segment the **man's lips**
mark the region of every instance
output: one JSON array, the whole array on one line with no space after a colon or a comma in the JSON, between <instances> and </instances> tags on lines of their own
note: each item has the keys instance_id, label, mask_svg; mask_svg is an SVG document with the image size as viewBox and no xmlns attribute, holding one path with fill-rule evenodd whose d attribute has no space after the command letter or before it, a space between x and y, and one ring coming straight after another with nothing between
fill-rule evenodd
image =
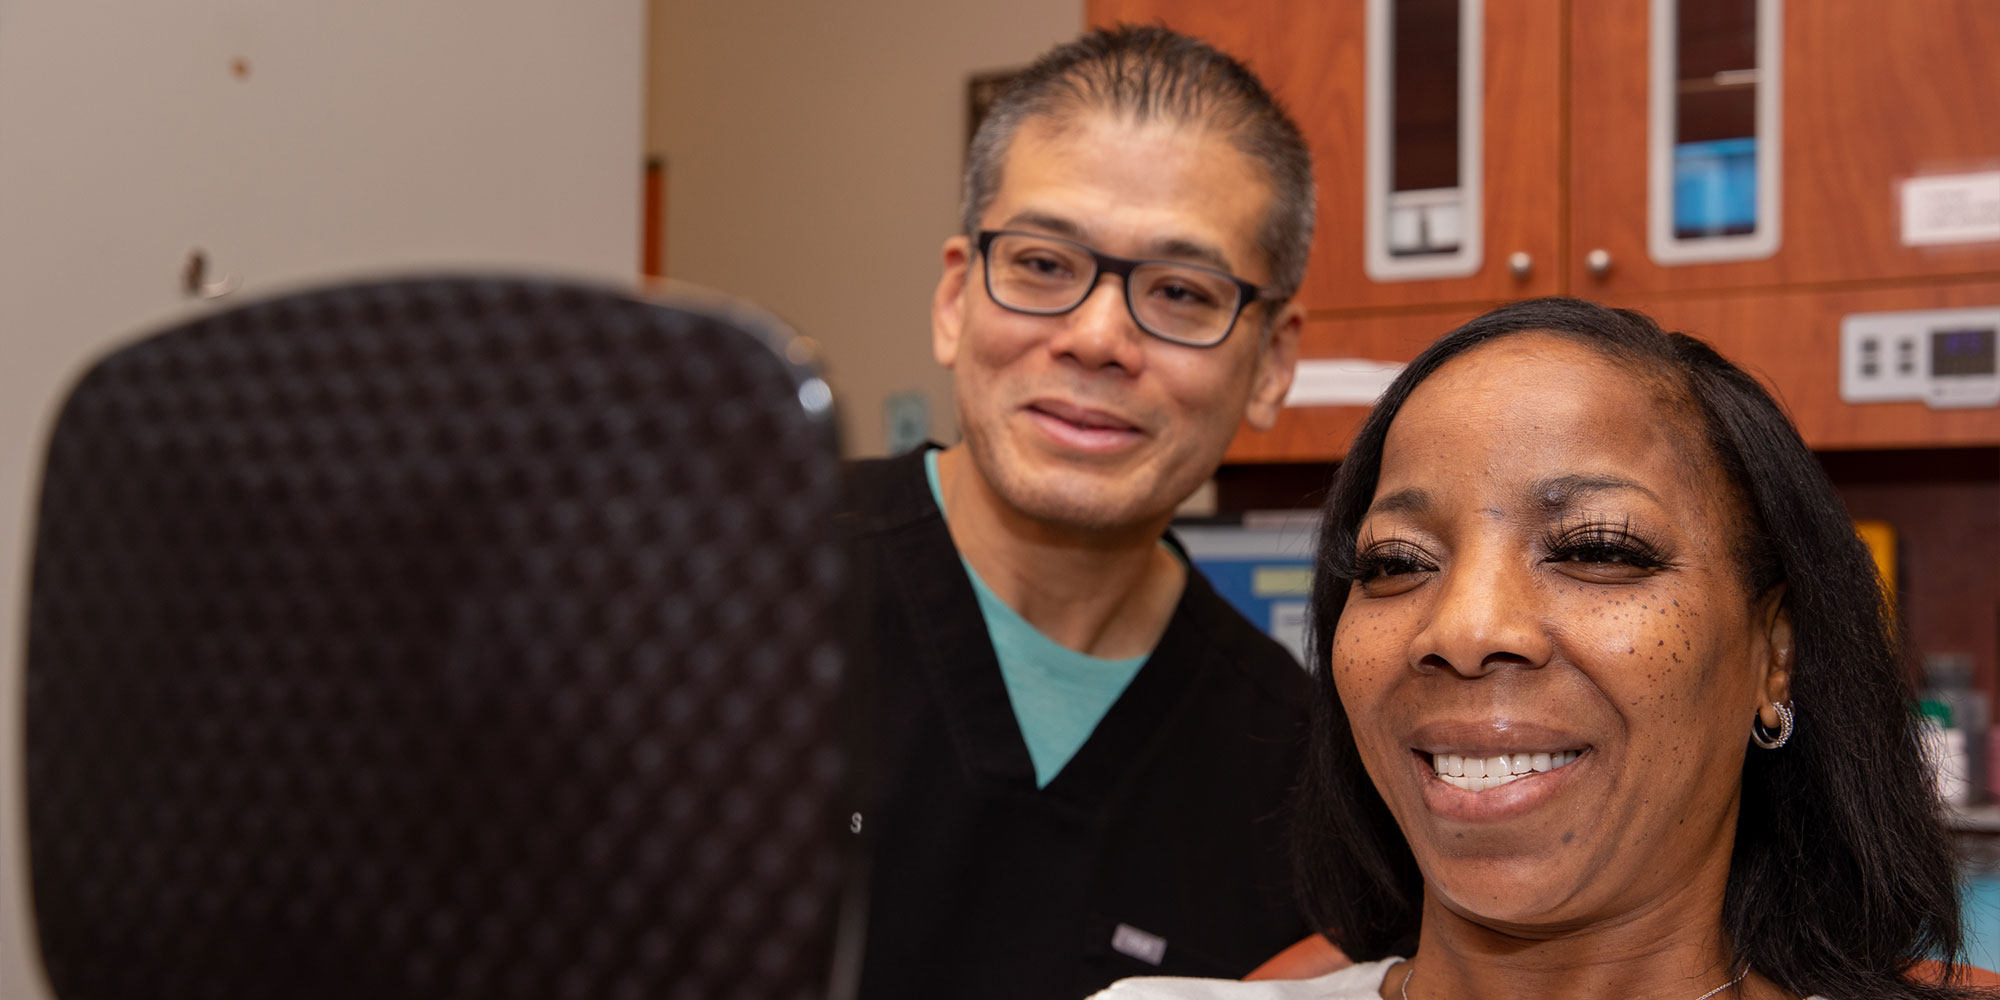
<instances>
[{"instance_id":1,"label":"man's lips","mask_svg":"<svg viewBox=\"0 0 2000 1000\"><path fill-rule=\"evenodd\" d=\"M1059 400L1041 399L1024 406L1024 412L1039 430L1045 441L1060 452L1073 456L1091 456L1107 459L1127 454L1145 439L1145 434L1137 425L1112 412Z\"/></svg>"},{"instance_id":2,"label":"man's lips","mask_svg":"<svg viewBox=\"0 0 2000 1000\"><path fill-rule=\"evenodd\" d=\"M1130 433L1138 432L1138 428L1135 424L1107 411L1056 400L1035 400L1027 405L1028 409L1041 415L1051 417L1087 431L1100 431Z\"/></svg>"}]
</instances>

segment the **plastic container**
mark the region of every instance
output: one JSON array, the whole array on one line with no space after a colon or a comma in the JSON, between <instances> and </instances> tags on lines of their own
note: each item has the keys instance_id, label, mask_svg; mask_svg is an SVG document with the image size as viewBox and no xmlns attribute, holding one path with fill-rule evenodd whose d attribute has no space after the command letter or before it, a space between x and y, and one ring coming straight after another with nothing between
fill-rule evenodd
<instances>
[{"instance_id":1,"label":"plastic container","mask_svg":"<svg viewBox=\"0 0 2000 1000\"><path fill-rule=\"evenodd\" d=\"M1984 799L1988 780L1988 736L1990 709L1986 694L1972 686L1972 657L1962 653L1938 653L1925 656L1924 669L1926 688L1922 695L1925 714L1934 724L1933 766L1937 769L1940 795L1948 802L1965 806Z\"/></svg>"},{"instance_id":2,"label":"plastic container","mask_svg":"<svg viewBox=\"0 0 2000 1000\"><path fill-rule=\"evenodd\" d=\"M1754 231L1757 223L1757 181L1756 170L1757 140L1751 137L1679 143L1674 149L1673 182L1673 217L1676 236L1683 239Z\"/></svg>"}]
</instances>

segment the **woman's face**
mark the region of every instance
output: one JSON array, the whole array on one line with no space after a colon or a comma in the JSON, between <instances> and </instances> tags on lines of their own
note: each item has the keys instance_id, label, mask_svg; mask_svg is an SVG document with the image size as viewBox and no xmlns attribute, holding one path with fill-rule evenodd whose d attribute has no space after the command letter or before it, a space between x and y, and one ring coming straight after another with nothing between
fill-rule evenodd
<instances>
[{"instance_id":1,"label":"woman's face","mask_svg":"<svg viewBox=\"0 0 2000 1000\"><path fill-rule=\"evenodd\" d=\"M1351 589L1332 646L1332 673L1366 767L1411 844L1433 902L1484 925L1530 934L1589 925L1639 912L1717 914L1731 851L1743 761L1754 712L1782 690L1790 633L1773 600L1746 594L1731 554L1741 517L1695 423L1652 386L1575 342L1536 332L1509 336L1453 359L1415 390L1389 429L1377 489L1359 531L1360 580Z\"/></svg>"}]
</instances>

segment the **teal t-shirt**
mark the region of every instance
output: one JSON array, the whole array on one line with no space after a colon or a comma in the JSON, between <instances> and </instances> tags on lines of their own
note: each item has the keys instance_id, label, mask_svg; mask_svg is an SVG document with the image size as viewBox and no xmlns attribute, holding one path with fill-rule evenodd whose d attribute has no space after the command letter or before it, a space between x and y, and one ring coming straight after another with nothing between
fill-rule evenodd
<instances>
[{"instance_id":1,"label":"teal t-shirt","mask_svg":"<svg viewBox=\"0 0 2000 1000\"><path fill-rule=\"evenodd\" d=\"M988 630L1014 714L1035 769L1037 787L1046 787L1080 748L1149 657L1144 655L1127 659L1105 659L1072 650L1047 637L992 592L968 562L964 567L972 584ZM941 513L944 509L936 462L937 450L926 452L925 463L929 485Z\"/></svg>"}]
</instances>

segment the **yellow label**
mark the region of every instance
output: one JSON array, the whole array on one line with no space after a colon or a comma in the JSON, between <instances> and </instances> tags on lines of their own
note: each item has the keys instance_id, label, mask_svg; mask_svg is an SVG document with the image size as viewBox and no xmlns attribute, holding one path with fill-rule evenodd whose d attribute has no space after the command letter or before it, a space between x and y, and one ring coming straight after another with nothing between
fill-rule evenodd
<instances>
[{"instance_id":1,"label":"yellow label","mask_svg":"<svg viewBox=\"0 0 2000 1000\"><path fill-rule=\"evenodd\" d=\"M1889 599L1894 602L1896 595L1896 534L1894 528L1887 522L1876 520L1856 520L1855 525L1857 533L1870 550Z\"/></svg>"},{"instance_id":2,"label":"yellow label","mask_svg":"<svg viewBox=\"0 0 2000 1000\"><path fill-rule=\"evenodd\" d=\"M1258 597L1303 596L1310 594L1312 575L1310 567L1286 566L1263 566L1253 569L1252 585L1253 594Z\"/></svg>"}]
</instances>

